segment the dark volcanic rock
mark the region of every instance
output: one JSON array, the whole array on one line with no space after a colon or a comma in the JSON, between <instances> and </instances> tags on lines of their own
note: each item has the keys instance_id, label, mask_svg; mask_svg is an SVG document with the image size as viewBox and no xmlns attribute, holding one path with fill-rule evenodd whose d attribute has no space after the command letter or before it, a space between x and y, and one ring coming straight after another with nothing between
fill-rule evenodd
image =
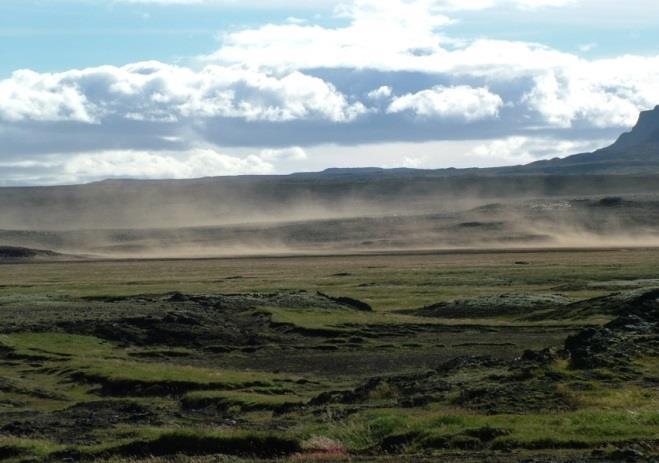
<instances>
[{"instance_id":1,"label":"dark volcanic rock","mask_svg":"<svg viewBox=\"0 0 659 463\"><path fill-rule=\"evenodd\" d=\"M628 342L625 338L606 328L589 328L569 337L566 341L565 347L570 353L572 367L580 369L588 369L604 367L613 367L630 361L635 350L632 342Z\"/></svg>"},{"instance_id":2,"label":"dark volcanic rock","mask_svg":"<svg viewBox=\"0 0 659 463\"><path fill-rule=\"evenodd\" d=\"M559 392L553 382L545 379L537 380L513 382L501 384L492 384L483 386L469 387L462 391L456 402L460 405L487 414L522 414L553 410L570 410L572 407L566 397Z\"/></svg>"},{"instance_id":3,"label":"dark volcanic rock","mask_svg":"<svg viewBox=\"0 0 659 463\"><path fill-rule=\"evenodd\" d=\"M121 400L80 403L66 409L46 414L30 414L0 426L0 433L22 437L33 437L38 436L53 439L58 442L72 444L87 444L100 442L93 436L98 429L109 428L120 424L139 425L156 425L160 423L156 413L135 402Z\"/></svg>"},{"instance_id":4,"label":"dark volcanic rock","mask_svg":"<svg viewBox=\"0 0 659 463\"><path fill-rule=\"evenodd\" d=\"M301 339L313 337L333 337L336 333L331 330L306 330L289 324L273 322L269 313L257 309L261 307L277 307L315 311L350 310L366 311L371 309L368 304L346 297L335 297L301 291L288 293L209 295L190 295L179 293L171 293L163 296L147 295L123 297L105 297L85 298L85 300L107 305L102 317L60 321L56 322L56 327L69 333L88 335L126 345L151 346L170 346L200 348L213 352L227 352L249 348L253 351L268 344L293 344ZM42 330L53 329L49 322ZM145 311L150 307L155 307L159 310ZM137 305L141 311L133 310Z\"/></svg>"},{"instance_id":5,"label":"dark volcanic rock","mask_svg":"<svg viewBox=\"0 0 659 463\"><path fill-rule=\"evenodd\" d=\"M339 305L361 311L372 311L372 307L368 304L364 302L352 298L346 297L334 297L318 292L318 295L331 301Z\"/></svg>"},{"instance_id":6,"label":"dark volcanic rock","mask_svg":"<svg viewBox=\"0 0 659 463\"><path fill-rule=\"evenodd\" d=\"M621 315L603 327L586 329L567 339L565 343L565 349L569 352L572 367L582 369L590 369L603 367L617 369L626 367L633 358L641 352L647 355L657 355L657 337L659 322L659 290L649 290L626 302L617 312Z\"/></svg>"},{"instance_id":7,"label":"dark volcanic rock","mask_svg":"<svg viewBox=\"0 0 659 463\"><path fill-rule=\"evenodd\" d=\"M442 364L437 369L438 372L445 374L457 370L472 368L478 369L483 368L493 368L508 365L506 361L486 356L460 356Z\"/></svg>"},{"instance_id":8,"label":"dark volcanic rock","mask_svg":"<svg viewBox=\"0 0 659 463\"><path fill-rule=\"evenodd\" d=\"M637 123L630 132L625 133L621 135L611 148L616 149L624 149L648 143L659 143L659 105L652 110L641 112Z\"/></svg>"},{"instance_id":9,"label":"dark volcanic rock","mask_svg":"<svg viewBox=\"0 0 659 463\"><path fill-rule=\"evenodd\" d=\"M545 365L550 363L559 357L559 353L555 349L547 348L539 351L526 350L523 354L520 360L524 362L528 362L537 363Z\"/></svg>"},{"instance_id":10,"label":"dark volcanic rock","mask_svg":"<svg viewBox=\"0 0 659 463\"><path fill-rule=\"evenodd\" d=\"M629 314L617 318L606 325L605 328L615 331L625 331L642 334L656 332L657 328L657 324L645 320L637 315Z\"/></svg>"},{"instance_id":11,"label":"dark volcanic rock","mask_svg":"<svg viewBox=\"0 0 659 463\"><path fill-rule=\"evenodd\" d=\"M432 318L436 317L447 318L476 318L499 317L503 315L527 315L539 310L558 309L568 304L569 300L563 296L551 294L547 295L504 294L489 296L481 296L438 303L417 309L399 311L403 313Z\"/></svg>"},{"instance_id":12,"label":"dark volcanic rock","mask_svg":"<svg viewBox=\"0 0 659 463\"><path fill-rule=\"evenodd\" d=\"M311 400L308 405L315 406L335 403L350 404L358 404L366 402L372 399L382 399L389 400L403 407L420 406L432 402L441 397L450 389L450 385L446 382L434 371L426 372L385 377L379 377L371 378L362 385L352 390L324 392Z\"/></svg>"},{"instance_id":13,"label":"dark volcanic rock","mask_svg":"<svg viewBox=\"0 0 659 463\"><path fill-rule=\"evenodd\" d=\"M56 257L61 255L52 251L32 249L22 247L0 246L0 260L17 260L30 259L38 257Z\"/></svg>"}]
</instances>

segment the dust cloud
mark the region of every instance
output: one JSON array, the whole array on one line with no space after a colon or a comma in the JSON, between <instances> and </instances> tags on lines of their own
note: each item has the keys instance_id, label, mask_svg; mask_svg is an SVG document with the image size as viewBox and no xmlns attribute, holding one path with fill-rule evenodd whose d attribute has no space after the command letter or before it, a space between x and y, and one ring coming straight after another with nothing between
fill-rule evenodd
<instances>
[{"instance_id":1,"label":"dust cloud","mask_svg":"<svg viewBox=\"0 0 659 463\"><path fill-rule=\"evenodd\" d=\"M93 258L219 257L224 256L357 253L427 250L659 246L659 197L653 192L635 192L633 184L574 179L559 181L526 177L513 179L477 177L403 179L399 178L340 177L328 179L316 177L287 176L283 177L243 177L186 181L110 181L87 185L65 187L0 189L0 245L43 249ZM615 196L589 194L590 190L624 192Z\"/></svg>"}]
</instances>

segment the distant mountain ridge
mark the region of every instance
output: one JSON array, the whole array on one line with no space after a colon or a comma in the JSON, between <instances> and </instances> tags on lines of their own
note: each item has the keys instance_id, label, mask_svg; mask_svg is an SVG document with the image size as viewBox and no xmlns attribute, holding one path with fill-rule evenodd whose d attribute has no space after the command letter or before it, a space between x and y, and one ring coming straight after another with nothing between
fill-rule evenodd
<instances>
[{"instance_id":1,"label":"distant mountain ridge","mask_svg":"<svg viewBox=\"0 0 659 463\"><path fill-rule=\"evenodd\" d=\"M339 176L398 175L403 176L424 175L445 176L468 175L511 175L524 174L547 175L585 175L636 174L640 175L659 174L659 105L652 110L641 112L637 123L630 132L624 133L611 145L591 153L582 153L560 158L538 161L524 165L489 168L462 168L424 169L402 168L386 169L374 167L350 168L330 168L321 172L292 174L300 176L312 176L319 175L332 177Z\"/></svg>"},{"instance_id":2,"label":"distant mountain ridge","mask_svg":"<svg viewBox=\"0 0 659 463\"><path fill-rule=\"evenodd\" d=\"M356 169L327 169L321 173L326 175L351 174L355 175L391 173L409 175L422 172L446 175L506 175L525 174L558 175L647 174L654 173L659 174L659 105L652 110L641 112L637 123L630 132L623 133L614 144L591 153L581 153L562 158L538 161L525 165L492 168L440 169L433 170L360 168Z\"/></svg>"},{"instance_id":3,"label":"distant mountain ridge","mask_svg":"<svg viewBox=\"0 0 659 463\"><path fill-rule=\"evenodd\" d=\"M484 201L558 197L611 196L646 194L659 195L659 107L640 115L638 124L609 147L593 152L531 163L527 165L493 168L420 170L405 168L390 169L372 168L331 168L324 171L286 175L255 175L177 180L128 180L114 179L82 185L39 187L0 188L0 229L33 230L199 227L227 224L324 219L329 218L405 214L457 209Z\"/></svg>"},{"instance_id":4,"label":"distant mountain ridge","mask_svg":"<svg viewBox=\"0 0 659 463\"><path fill-rule=\"evenodd\" d=\"M523 166L494 169L499 173L531 173L577 175L610 174L638 174L659 173L659 105L652 110L641 112L638 121L631 131L621 135L614 144L591 153L583 153L561 158L539 161Z\"/></svg>"}]
</instances>

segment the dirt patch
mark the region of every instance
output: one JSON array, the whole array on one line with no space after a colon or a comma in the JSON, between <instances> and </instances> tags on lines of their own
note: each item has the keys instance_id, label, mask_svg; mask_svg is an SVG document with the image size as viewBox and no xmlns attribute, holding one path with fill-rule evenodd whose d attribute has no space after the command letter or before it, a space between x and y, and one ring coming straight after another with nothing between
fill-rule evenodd
<instances>
[{"instance_id":1,"label":"dirt patch","mask_svg":"<svg viewBox=\"0 0 659 463\"><path fill-rule=\"evenodd\" d=\"M0 430L3 434L19 437L42 438L52 439L62 444L81 444L90 445L102 442L94 434L100 430L122 424L135 425L157 425L162 423L156 412L136 402L120 400L121 401L101 401L80 403L66 409L50 413L30 414L3 424Z\"/></svg>"},{"instance_id":2,"label":"dirt patch","mask_svg":"<svg viewBox=\"0 0 659 463\"><path fill-rule=\"evenodd\" d=\"M227 385L226 383L203 383L181 380L153 381L111 378L105 376L90 374L82 372L75 372L70 375L71 379L79 383L88 384L96 384L100 387L93 392L103 396L114 397L179 397L188 392L198 391L219 390L232 390L237 388L238 386ZM239 384L241 387L246 388L257 387L269 387L268 383L256 381Z\"/></svg>"},{"instance_id":3,"label":"dirt patch","mask_svg":"<svg viewBox=\"0 0 659 463\"><path fill-rule=\"evenodd\" d=\"M151 441L138 441L102 452L93 458L115 456L138 457L144 457L170 455L230 455L244 457L252 457L270 459L286 457L302 450L299 442L293 439L271 436L209 436L178 433L170 433Z\"/></svg>"}]
</instances>

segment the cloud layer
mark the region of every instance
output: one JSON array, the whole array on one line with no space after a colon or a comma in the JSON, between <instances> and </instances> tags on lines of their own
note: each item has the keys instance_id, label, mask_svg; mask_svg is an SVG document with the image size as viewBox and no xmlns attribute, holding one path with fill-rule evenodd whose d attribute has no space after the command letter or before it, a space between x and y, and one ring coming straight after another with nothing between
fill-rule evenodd
<instances>
[{"instance_id":1,"label":"cloud layer","mask_svg":"<svg viewBox=\"0 0 659 463\"><path fill-rule=\"evenodd\" d=\"M366 111L361 103L351 103L328 82L294 71L279 77L250 70L210 65L198 71L157 62L143 62L118 68L110 66L69 71L57 74L40 74L29 71L17 71L8 79L0 81L0 100L7 103L0 104L0 118L8 122L33 121L74 121L94 124L113 117L128 119L173 122L186 118L240 118L250 121L264 121L277 122L304 119L322 119L334 122L349 122Z\"/></svg>"},{"instance_id":2,"label":"cloud layer","mask_svg":"<svg viewBox=\"0 0 659 463\"><path fill-rule=\"evenodd\" d=\"M500 8L540 11L544 8L572 8L582 3L578 0L356 0L323 2L322 6L334 12L331 21L295 20L220 33L220 45L214 53L190 58L184 66L153 61L44 73L20 69L0 82L0 140L4 144L0 159L5 183L86 181L107 177L192 177L206 175L285 172L310 166L309 147L331 144L353 147L356 154L361 144L484 140L464 156L526 161L592 146L592 140L605 140L634 123L640 111L659 104L659 56L625 56L591 59L536 43L482 38L469 40L451 34L455 11ZM133 3L226 4L224 0L129 0ZM438 155L413 164L423 167L447 166L451 161ZM401 152L400 163L410 164L410 157ZM249 7L267 7L266 3L254 0ZM540 146L555 147L555 153ZM303 5L293 0L290 7ZM382 164L377 158L368 164Z\"/></svg>"}]
</instances>

